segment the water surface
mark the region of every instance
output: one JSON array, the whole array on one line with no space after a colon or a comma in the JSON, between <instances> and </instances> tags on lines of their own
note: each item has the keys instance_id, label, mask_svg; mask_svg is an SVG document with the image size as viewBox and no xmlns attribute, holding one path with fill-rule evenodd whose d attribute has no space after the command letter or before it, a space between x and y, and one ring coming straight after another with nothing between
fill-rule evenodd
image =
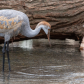
<instances>
[{"instance_id":1,"label":"water surface","mask_svg":"<svg viewBox=\"0 0 84 84\"><path fill-rule=\"evenodd\" d=\"M0 80L0 84L84 84L84 62L83 51L80 52L79 49L79 44L76 42L65 40L67 41L55 40L56 41L52 40L51 42L52 46L50 49L48 42L48 41L41 40L37 41L35 39L35 44L32 46L35 46L31 49L15 47L14 48L10 47L10 53L11 67L11 71L9 74L8 69L8 62L6 57L5 61L6 59L5 68L5 72L3 75L2 70L2 54L1 49L3 48L0 48ZM74 45L71 45L72 44Z\"/></svg>"}]
</instances>

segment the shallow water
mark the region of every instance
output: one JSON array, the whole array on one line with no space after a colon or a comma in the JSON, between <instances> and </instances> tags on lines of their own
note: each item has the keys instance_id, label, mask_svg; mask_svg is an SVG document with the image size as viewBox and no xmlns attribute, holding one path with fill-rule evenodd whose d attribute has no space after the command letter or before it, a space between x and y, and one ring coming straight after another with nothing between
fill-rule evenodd
<instances>
[{"instance_id":1,"label":"shallow water","mask_svg":"<svg viewBox=\"0 0 84 84\"><path fill-rule=\"evenodd\" d=\"M2 70L2 54L1 49L3 48L0 48L0 84L84 84L84 56L83 58L84 53L82 50L80 53L79 48L79 43L78 45L75 41L74 44L75 45L70 45L70 42L68 41L63 41L57 40L53 41L53 40L51 41L52 47L50 48L48 43L47 42L47 41L42 42L42 40L40 40L36 45L36 42L33 49L29 49L17 48L19 47L11 48L10 46L10 52L11 68L11 72L8 72L8 62L6 57L5 61L6 59L5 66L5 71L3 75Z\"/></svg>"}]
</instances>

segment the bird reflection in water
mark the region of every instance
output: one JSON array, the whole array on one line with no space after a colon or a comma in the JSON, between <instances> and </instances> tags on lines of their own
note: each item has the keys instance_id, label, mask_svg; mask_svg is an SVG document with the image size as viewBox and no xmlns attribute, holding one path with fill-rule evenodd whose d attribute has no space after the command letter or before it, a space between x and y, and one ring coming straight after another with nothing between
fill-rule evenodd
<instances>
[{"instance_id":1,"label":"bird reflection in water","mask_svg":"<svg viewBox=\"0 0 84 84\"><path fill-rule=\"evenodd\" d=\"M3 84L9 84L10 76L10 72L6 75L3 71Z\"/></svg>"}]
</instances>

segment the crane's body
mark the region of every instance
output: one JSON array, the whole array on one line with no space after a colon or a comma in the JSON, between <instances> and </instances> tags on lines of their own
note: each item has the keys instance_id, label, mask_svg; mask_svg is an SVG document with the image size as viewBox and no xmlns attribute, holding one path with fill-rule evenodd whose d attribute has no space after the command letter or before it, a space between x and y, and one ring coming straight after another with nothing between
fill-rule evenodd
<instances>
[{"instance_id":1,"label":"crane's body","mask_svg":"<svg viewBox=\"0 0 84 84\"><path fill-rule=\"evenodd\" d=\"M28 18L26 14L22 12L16 10L8 9L3 9L5 10L0 10L0 36L3 37L4 37L4 46L2 50L3 54L3 72L4 70L5 55L5 49L7 52L9 66L9 70L10 70L10 66L9 51L9 40L13 37L18 35L19 33L27 37L33 37L37 35L40 31L42 28L48 37L48 41L50 38L50 30L51 26L48 22L44 21L41 22L37 24L36 28L34 29L36 30L32 30L30 27L29 19ZM6 45L7 43L7 47Z\"/></svg>"},{"instance_id":2,"label":"crane's body","mask_svg":"<svg viewBox=\"0 0 84 84\"><path fill-rule=\"evenodd\" d=\"M9 40L10 40L11 37L18 35L18 33L23 33L21 34L26 35L26 30L25 32L26 28L29 30L27 33L31 31L31 30L28 17L27 16L27 15L22 12L10 9L3 9L5 10L0 10L0 36L3 36L5 38L5 42Z\"/></svg>"}]
</instances>

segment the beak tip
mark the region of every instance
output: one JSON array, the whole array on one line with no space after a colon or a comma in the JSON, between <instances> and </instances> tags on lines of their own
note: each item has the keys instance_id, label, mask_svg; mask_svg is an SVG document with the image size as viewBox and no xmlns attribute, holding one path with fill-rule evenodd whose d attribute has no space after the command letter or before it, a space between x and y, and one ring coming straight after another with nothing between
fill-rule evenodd
<instances>
[{"instance_id":1,"label":"beak tip","mask_svg":"<svg viewBox=\"0 0 84 84\"><path fill-rule=\"evenodd\" d=\"M49 43L49 44L51 48L50 37L50 33L49 30L47 36Z\"/></svg>"},{"instance_id":2,"label":"beak tip","mask_svg":"<svg viewBox=\"0 0 84 84\"><path fill-rule=\"evenodd\" d=\"M51 43L50 46L51 48Z\"/></svg>"}]
</instances>

